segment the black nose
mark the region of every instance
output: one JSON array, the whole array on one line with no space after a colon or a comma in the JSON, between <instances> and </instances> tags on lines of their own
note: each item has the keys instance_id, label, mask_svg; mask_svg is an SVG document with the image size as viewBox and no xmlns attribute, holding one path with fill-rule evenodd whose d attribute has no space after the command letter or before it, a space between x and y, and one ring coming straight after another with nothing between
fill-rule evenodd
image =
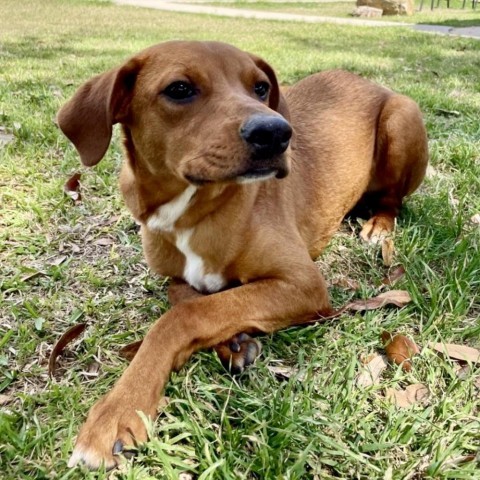
<instances>
[{"instance_id":1,"label":"black nose","mask_svg":"<svg viewBox=\"0 0 480 480\"><path fill-rule=\"evenodd\" d=\"M269 158L282 153L287 149L292 133L292 129L288 122L283 118L278 116L254 114L242 126L240 130L241 137L250 145L253 150L254 157L259 158Z\"/></svg>"}]
</instances>

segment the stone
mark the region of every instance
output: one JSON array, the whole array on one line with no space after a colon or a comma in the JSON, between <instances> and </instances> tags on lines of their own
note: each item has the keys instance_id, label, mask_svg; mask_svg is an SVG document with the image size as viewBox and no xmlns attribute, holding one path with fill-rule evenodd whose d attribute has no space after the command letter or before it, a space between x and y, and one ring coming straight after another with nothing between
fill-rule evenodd
<instances>
[{"instance_id":1,"label":"stone","mask_svg":"<svg viewBox=\"0 0 480 480\"><path fill-rule=\"evenodd\" d=\"M366 6L361 6L357 8L352 12L352 16L358 17L369 18L381 17L383 13L382 9Z\"/></svg>"},{"instance_id":2,"label":"stone","mask_svg":"<svg viewBox=\"0 0 480 480\"><path fill-rule=\"evenodd\" d=\"M413 15L414 11L414 7L413 0L357 0L357 7L365 6L380 9L383 11L383 15Z\"/></svg>"}]
</instances>

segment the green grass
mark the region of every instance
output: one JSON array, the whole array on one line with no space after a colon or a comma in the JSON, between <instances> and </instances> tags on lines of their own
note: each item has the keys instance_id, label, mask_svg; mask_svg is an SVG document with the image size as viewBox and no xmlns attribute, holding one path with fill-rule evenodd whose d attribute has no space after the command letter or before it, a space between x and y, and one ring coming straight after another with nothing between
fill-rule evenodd
<instances>
[{"instance_id":1,"label":"green grass","mask_svg":"<svg viewBox=\"0 0 480 480\"><path fill-rule=\"evenodd\" d=\"M166 308L164 281L152 276L145 265L135 227L119 195L116 177L122 157L117 136L105 160L90 172L80 168L76 153L53 124L55 112L82 81L118 63L147 45L173 38L224 40L268 58L283 83L291 83L313 72L337 66L356 72L415 98L424 112L429 132L433 174L405 206L395 238L396 262L404 265L408 274L394 286L411 292L413 303L401 310L388 309L344 316L334 323L284 331L264 339L264 356L238 380L225 373L213 353L196 354L166 387L170 403L153 426L155 437L115 477L121 479L178 478L178 472L192 470L202 479L421 478L478 479L478 463L455 464L450 460L479 451L480 399L473 379L480 374L478 366L463 381L456 376L453 363L425 349L410 374L390 367L378 386L360 390L353 381L360 368L360 357L381 350L379 335L384 329L411 334L419 344L442 340L480 347L480 231L469 219L480 210L480 123L480 41L426 35L405 29L370 29L329 25L310 25L228 19L115 7L105 2L71 0L3 1L0 23L0 124L15 135L14 142L0 148L0 393L10 398L0 411L0 477L6 479L107 478L107 474L70 470L65 466L76 433L92 403L111 386L126 364L116 355L120 346L138 339ZM366 247L356 238L357 224L347 222L318 262L330 282L342 274L361 283L357 293L332 286L333 303L340 305L353 296L364 297L377 294L386 271L376 249ZM62 364L63 374L53 382L47 376L48 354L58 335L80 320L89 323L85 335L70 346ZM384 401L385 387L401 388L416 382L425 382L432 394L427 404L400 411ZM74 205L63 193L63 183L73 172L81 170L83 202ZM278 363L296 368L299 374L281 382L267 367ZM111 238L111 245L98 245L99 238ZM100 368L97 378L87 374Z\"/></svg>"},{"instance_id":2,"label":"green grass","mask_svg":"<svg viewBox=\"0 0 480 480\"><path fill-rule=\"evenodd\" d=\"M441 1L437 9L435 0L435 8L431 10L431 1L425 0L421 11L420 8L421 0L415 0L415 10L413 16L383 16L379 18L372 18L368 20L393 21L418 24L437 24L458 27L480 26L480 8L472 9L471 2L467 2L465 8L462 8L463 0L451 0L449 9L445 1ZM275 2L261 1L257 2L235 1L226 1L208 2L208 5L220 6L231 8L249 9L308 15L328 16L346 18L352 18L351 13L356 7L356 1L348 1L335 0L331 1L309 2Z\"/></svg>"}]
</instances>

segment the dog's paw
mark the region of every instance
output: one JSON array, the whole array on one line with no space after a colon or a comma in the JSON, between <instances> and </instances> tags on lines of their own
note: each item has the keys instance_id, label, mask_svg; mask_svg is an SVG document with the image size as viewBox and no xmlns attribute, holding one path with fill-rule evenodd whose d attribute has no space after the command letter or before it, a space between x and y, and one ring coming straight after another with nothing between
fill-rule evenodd
<instances>
[{"instance_id":1,"label":"dog's paw","mask_svg":"<svg viewBox=\"0 0 480 480\"><path fill-rule=\"evenodd\" d=\"M136 407L133 403L129 404L126 398L111 392L94 405L90 411L88 417L79 434L72 454L67 465L71 468L81 463L91 470L97 470L103 466L107 471L119 465L122 453L127 457L128 447L136 446L147 440L147 430L137 411L145 409ZM155 412L144 412L151 415Z\"/></svg>"},{"instance_id":2,"label":"dog's paw","mask_svg":"<svg viewBox=\"0 0 480 480\"><path fill-rule=\"evenodd\" d=\"M395 221L393 217L381 215L377 215L372 217L364 224L360 234L361 239L368 243L376 245L382 243L387 237L391 235L394 229Z\"/></svg>"},{"instance_id":3,"label":"dog's paw","mask_svg":"<svg viewBox=\"0 0 480 480\"><path fill-rule=\"evenodd\" d=\"M215 349L224 367L233 374L240 374L248 366L254 363L254 362L261 352L261 343L256 339L251 337L245 333L241 333L231 338L231 339L216 346Z\"/></svg>"}]
</instances>

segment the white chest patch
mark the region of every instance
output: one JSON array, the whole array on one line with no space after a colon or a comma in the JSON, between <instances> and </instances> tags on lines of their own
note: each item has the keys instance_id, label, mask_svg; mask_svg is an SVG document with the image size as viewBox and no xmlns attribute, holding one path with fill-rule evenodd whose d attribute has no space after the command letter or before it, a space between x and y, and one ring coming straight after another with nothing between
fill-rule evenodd
<instances>
[{"instance_id":1,"label":"white chest patch","mask_svg":"<svg viewBox=\"0 0 480 480\"><path fill-rule=\"evenodd\" d=\"M175 197L169 202L158 207L154 213L149 217L146 223L148 228L152 230L172 231L176 222L185 212L191 199L197 190L197 187L190 185L180 194Z\"/></svg>"},{"instance_id":2,"label":"white chest patch","mask_svg":"<svg viewBox=\"0 0 480 480\"><path fill-rule=\"evenodd\" d=\"M221 274L209 273L205 274L205 267L203 259L190 248L190 240L193 233L193 229L185 229L176 231L176 247L185 255L185 265L183 275L184 280L194 287L196 290L212 293L218 292L220 290L226 285L226 281Z\"/></svg>"}]
</instances>

